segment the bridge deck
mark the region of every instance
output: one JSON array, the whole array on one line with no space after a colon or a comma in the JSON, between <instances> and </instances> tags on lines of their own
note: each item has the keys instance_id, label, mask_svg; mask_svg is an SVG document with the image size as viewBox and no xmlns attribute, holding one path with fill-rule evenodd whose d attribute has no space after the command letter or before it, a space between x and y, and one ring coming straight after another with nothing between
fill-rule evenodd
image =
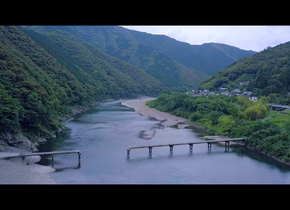
<instances>
[{"instance_id":1,"label":"bridge deck","mask_svg":"<svg viewBox=\"0 0 290 210\"><path fill-rule=\"evenodd\" d=\"M212 140L192 142L171 143L158 144L148 145L130 146L127 147L127 156L129 159L130 155L130 151L131 149L135 149L148 148L149 150L149 154L150 158L152 155L152 151L153 147L160 147L169 146L170 148L170 152L172 155L173 151L173 146L185 145L189 145L190 147L190 152L192 152L194 143L195 144L203 144L207 143L208 145L208 149L211 150L211 145L212 143L225 142L225 148L228 149L229 147L229 143L235 141L245 141L245 138L239 138L225 139L227 138L221 139L217 139L215 138ZM211 139L209 138L208 138L206 139Z\"/></svg>"},{"instance_id":2,"label":"bridge deck","mask_svg":"<svg viewBox=\"0 0 290 210\"><path fill-rule=\"evenodd\" d=\"M195 144L213 143L221 142L236 141L241 141L246 140L243 138L237 138L233 139L227 139L211 140L206 141L190 142L174 143L168 143L160 144L148 145L132 146L128 146L127 149L133 149L144 148L155 147L172 146L184 145Z\"/></svg>"},{"instance_id":3,"label":"bridge deck","mask_svg":"<svg viewBox=\"0 0 290 210\"><path fill-rule=\"evenodd\" d=\"M62 151L46 152L33 153L25 154L21 154L11 155L4 157L0 157L1 158L3 159L8 158L22 157L33 156L47 156L61 154L69 154L76 153L80 154L80 151L78 150L74 150L72 151Z\"/></svg>"},{"instance_id":4,"label":"bridge deck","mask_svg":"<svg viewBox=\"0 0 290 210\"><path fill-rule=\"evenodd\" d=\"M54 161L53 159L54 155L65 154L70 154L77 153L78 155L78 167L76 168L80 168L80 164L81 152L78 150L74 150L70 151L62 151L46 152L31 153L25 154L21 154L11 155L3 157L0 157L0 159L4 159L17 158L19 157L22 158L22 163L25 158L25 157L32 156L51 156L52 160L52 167L53 165L53 161Z\"/></svg>"}]
</instances>

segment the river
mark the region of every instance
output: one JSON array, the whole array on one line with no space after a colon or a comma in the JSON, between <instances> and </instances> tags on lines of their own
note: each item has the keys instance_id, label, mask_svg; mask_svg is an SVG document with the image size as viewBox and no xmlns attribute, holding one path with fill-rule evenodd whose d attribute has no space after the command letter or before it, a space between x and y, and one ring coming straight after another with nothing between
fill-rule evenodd
<instances>
[{"instance_id":1,"label":"river","mask_svg":"<svg viewBox=\"0 0 290 210\"><path fill-rule=\"evenodd\" d=\"M148 154L148 149L139 149L131 150L130 158L127 159L126 147L148 144L175 142L201 141L201 133L192 129L180 129L162 126L160 122L153 118L140 115L131 108L121 105L122 100L107 102L103 102L85 113L77 115L74 119L64 123L68 129L61 133L58 138L47 143L38 148L43 151L81 150L81 167L77 169L78 159L77 154L65 155L58 155L54 157L54 166L57 170L51 174L51 179L60 184L290 184L290 168L263 155L238 146L232 146L226 152L224 146L213 144L210 153L207 148L207 144L194 145L193 153L190 153L188 145L174 147L174 151L171 155L168 147L158 147L153 149L152 158ZM144 130L157 130L155 137L150 140L141 138ZM51 164L49 159L43 159L40 164Z\"/></svg>"}]
</instances>

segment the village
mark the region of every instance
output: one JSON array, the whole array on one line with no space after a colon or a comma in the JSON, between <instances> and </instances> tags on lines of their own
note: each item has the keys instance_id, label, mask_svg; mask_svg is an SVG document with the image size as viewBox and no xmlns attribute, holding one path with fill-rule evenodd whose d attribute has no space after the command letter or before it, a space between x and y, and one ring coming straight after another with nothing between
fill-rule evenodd
<instances>
[{"instance_id":1,"label":"village","mask_svg":"<svg viewBox=\"0 0 290 210\"><path fill-rule=\"evenodd\" d=\"M253 96L253 92L249 91L242 92L241 90L237 88L231 91L228 90L228 88L221 87L218 92L216 92L210 91L206 89L197 91L192 89L191 94L193 97L197 97L205 95L205 96L212 95L223 95L231 97L232 96L237 96L239 95L247 97L252 101L255 102L259 99L257 98L259 97Z\"/></svg>"}]
</instances>

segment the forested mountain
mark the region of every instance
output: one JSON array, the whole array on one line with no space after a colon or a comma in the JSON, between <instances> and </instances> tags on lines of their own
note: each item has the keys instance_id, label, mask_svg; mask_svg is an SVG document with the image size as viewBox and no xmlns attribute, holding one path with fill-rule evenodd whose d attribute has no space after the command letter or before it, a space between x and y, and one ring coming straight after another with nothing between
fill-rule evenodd
<instances>
[{"instance_id":1,"label":"forested mountain","mask_svg":"<svg viewBox=\"0 0 290 210\"><path fill-rule=\"evenodd\" d=\"M66 31L56 31L44 35L27 30L24 31L48 52L52 55L74 75L83 85L91 85L90 89L94 89L101 96L108 98L136 97L138 95L156 95L162 90L163 86L160 82L157 81L151 76L142 70L130 64L106 54L94 46L84 41L78 37Z\"/></svg>"},{"instance_id":2,"label":"forested mountain","mask_svg":"<svg viewBox=\"0 0 290 210\"><path fill-rule=\"evenodd\" d=\"M256 52L242 50L231 46L220 44L211 43L202 45L191 45L187 43L180 42L163 35L154 35L127 29L115 26L29 26L28 28L44 34L48 34L52 32L66 31L77 36L87 42L96 46L108 54L130 63L144 70L161 82L167 87L172 89L181 89L181 87L190 88L196 88L200 81L213 73L226 67L240 58L250 56Z\"/></svg>"},{"instance_id":3,"label":"forested mountain","mask_svg":"<svg viewBox=\"0 0 290 210\"><path fill-rule=\"evenodd\" d=\"M52 34L59 34L64 33L73 35L90 44L97 47L110 55L120 59L142 69L159 81L165 86L170 89L184 90L186 88L197 88L197 85L207 76L203 73L186 67L178 63L174 60L148 46L144 45L137 40L130 34L130 30L112 26L108 27L102 26L32 26L27 28L43 34L49 36Z\"/></svg>"},{"instance_id":4,"label":"forested mountain","mask_svg":"<svg viewBox=\"0 0 290 210\"><path fill-rule=\"evenodd\" d=\"M238 48L223 44L211 43L200 45L191 45L187 43L178 41L165 35L155 35L147 33L130 30L120 27L108 27L104 26L84 27L70 26L70 31L83 37L89 42L93 43L108 53L132 63L138 64L138 59L142 68L147 69L148 67L140 61L138 51L140 47L150 51L155 50L159 53L165 54L166 56L191 69L195 69L204 73L208 76L219 70L223 69L237 60L241 58L251 56L257 52L242 50Z\"/></svg>"},{"instance_id":5,"label":"forested mountain","mask_svg":"<svg viewBox=\"0 0 290 210\"><path fill-rule=\"evenodd\" d=\"M206 79L198 86L202 89L208 89L212 90L216 89L220 87L226 87L230 89L238 88L243 89L249 91L253 91L256 95L261 96L267 96L275 94L287 95L287 92L290 92L290 42L286 42L288 43L281 44L275 47L269 48L250 57L239 60L235 63L229 67L221 71Z\"/></svg>"},{"instance_id":6,"label":"forested mountain","mask_svg":"<svg viewBox=\"0 0 290 210\"><path fill-rule=\"evenodd\" d=\"M224 52L235 59L241 55L234 54L238 51L231 52L232 47L218 44L207 44L199 47L210 48L202 53L193 52L189 45L164 36L156 36L130 30L121 27L89 26L30 26L26 27L0 26L0 147L5 142L11 145L21 145L24 141L27 143L26 148L34 149L30 141L37 142L54 136L55 132L64 128L59 121L62 117L72 114L73 110L86 107L98 101L111 98L115 99L142 96L140 95L156 96L166 88L173 90L184 90L190 88L197 88L198 84L206 77L206 73L191 68L194 63L203 63L204 59L210 63L211 67L215 67L219 65L217 61L227 62L220 52ZM201 71L205 71L206 67L202 66ZM211 55L205 59L204 55ZM184 50L183 59L181 54ZM190 60L191 56L196 59Z\"/></svg>"},{"instance_id":7,"label":"forested mountain","mask_svg":"<svg viewBox=\"0 0 290 210\"><path fill-rule=\"evenodd\" d=\"M239 49L239 48L223 44L213 43L208 43L200 45L191 45L187 43L181 42L166 36L162 35L154 35L146 33L135 31L129 31L137 40L143 44L151 47L175 60L181 64L189 68L195 69L201 71L205 73L209 76L220 70L225 68L233 63L237 60L244 57L249 57L257 52L252 51L248 51Z\"/></svg>"},{"instance_id":8,"label":"forested mountain","mask_svg":"<svg viewBox=\"0 0 290 210\"><path fill-rule=\"evenodd\" d=\"M20 145L24 138L35 142L52 137L54 133L63 127L59 122L60 117L67 115L72 113L72 108L83 106L87 106L97 101L109 98L134 97L142 95L156 95L162 90L163 85L145 72L125 62L107 55L95 47L88 44L71 34L63 32L60 34L52 34L45 36L32 32L27 32L29 36L17 27L9 26L0 26L0 145L6 142L12 145ZM27 147L33 148L30 144Z\"/></svg>"}]
</instances>

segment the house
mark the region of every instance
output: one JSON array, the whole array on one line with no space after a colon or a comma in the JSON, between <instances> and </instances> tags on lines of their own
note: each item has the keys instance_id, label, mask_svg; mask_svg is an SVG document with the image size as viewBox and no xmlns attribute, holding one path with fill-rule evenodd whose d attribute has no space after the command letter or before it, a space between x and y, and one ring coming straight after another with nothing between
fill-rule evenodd
<instances>
[{"instance_id":1,"label":"house","mask_svg":"<svg viewBox=\"0 0 290 210\"><path fill-rule=\"evenodd\" d=\"M231 94L227 91L223 91L225 92L221 92L221 95L224 95L229 96Z\"/></svg>"},{"instance_id":2,"label":"house","mask_svg":"<svg viewBox=\"0 0 290 210\"><path fill-rule=\"evenodd\" d=\"M242 85L246 85L246 87L249 83L249 81L244 81L246 82L240 82L239 85L241 86Z\"/></svg>"},{"instance_id":3,"label":"house","mask_svg":"<svg viewBox=\"0 0 290 210\"><path fill-rule=\"evenodd\" d=\"M231 93L232 96L235 96L236 94L236 96L240 94L241 90L239 89L234 89Z\"/></svg>"},{"instance_id":4,"label":"house","mask_svg":"<svg viewBox=\"0 0 290 210\"><path fill-rule=\"evenodd\" d=\"M250 97L249 96L249 100L253 101L254 102L258 101L258 98L254 96Z\"/></svg>"},{"instance_id":5,"label":"house","mask_svg":"<svg viewBox=\"0 0 290 210\"><path fill-rule=\"evenodd\" d=\"M247 92L243 92L242 95L248 97L249 97L254 93L250 91L245 91Z\"/></svg>"},{"instance_id":6,"label":"house","mask_svg":"<svg viewBox=\"0 0 290 210\"><path fill-rule=\"evenodd\" d=\"M235 89L231 92L236 94L241 92L241 90L239 89Z\"/></svg>"},{"instance_id":7,"label":"house","mask_svg":"<svg viewBox=\"0 0 290 210\"><path fill-rule=\"evenodd\" d=\"M219 88L220 92L225 92L229 90L226 88Z\"/></svg>"}]
</instances>

